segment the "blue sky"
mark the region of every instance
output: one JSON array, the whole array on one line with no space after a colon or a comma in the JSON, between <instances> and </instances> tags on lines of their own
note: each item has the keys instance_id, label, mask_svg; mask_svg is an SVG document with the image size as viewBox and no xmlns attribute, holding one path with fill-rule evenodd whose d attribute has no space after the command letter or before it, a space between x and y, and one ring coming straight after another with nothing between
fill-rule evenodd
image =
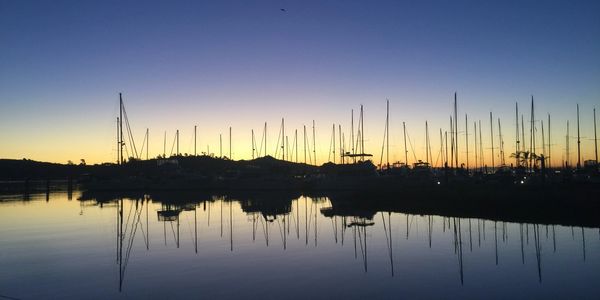
<instances>
[{"instance_id":1,"label":"blue sky","mask_svg":"<svg viewBox=\"0 0 600 300\"><path fill-rule=\"evenodd\" d=\"M220 132L233 125L237 158L249 157L249 130L269 121L275 142L277 120L285 116L291 130L317 120L320 155L325 158L331 123L349 127L350 109L365 104L368 146L377 154L381 144L386 98L391 100L393 145L399 160L401 123L407 122L416 144L421 144L425 119L434 128L446 127L454 91L459 92L459 114L468 113L473 120L487 120L489 111L502 118L507 146L512 144L515 100L525 109L531 96L535 96L538 116L552 115L556 140L565 136L564 122L568 119L575 121L575 103L581 103L585 138L591 138L591 110L600 103L600 1L271 1L160 2L140 1L8 1L0 0L0 157L37 159L62 162L82 158L95 162L114 160L114 126L119 92L123 92L134 131L140 140L147 126L151 131L151 152L161 153L164 130L171 138L177 128L189 137L194 124L201 128L201 144L215 144ZM564 143L551 146L558 154L564 147Z\"/></svg>"}]
</instances>

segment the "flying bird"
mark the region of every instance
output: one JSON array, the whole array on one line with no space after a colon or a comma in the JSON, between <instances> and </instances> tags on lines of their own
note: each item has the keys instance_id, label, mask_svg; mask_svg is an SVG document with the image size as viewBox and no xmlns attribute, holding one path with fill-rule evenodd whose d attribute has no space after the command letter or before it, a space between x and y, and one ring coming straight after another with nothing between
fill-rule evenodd
<instances>
[{"instance_id":1,"label":"flying bird","mask_svg":"<svg viewBox=\"0 0 600 300\"><path fill-rule=\"evenodd\" d=\"M280 8L280 11L285 12L286 12L288 11L284 8Z\"/></svg>"}]
</instances>

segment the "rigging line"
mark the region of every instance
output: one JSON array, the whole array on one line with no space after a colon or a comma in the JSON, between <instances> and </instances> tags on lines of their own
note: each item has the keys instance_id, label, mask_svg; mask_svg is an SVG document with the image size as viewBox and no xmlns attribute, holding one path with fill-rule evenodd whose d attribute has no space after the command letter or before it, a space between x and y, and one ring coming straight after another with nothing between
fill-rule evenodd
<instances>
[{"instance_id":1,"label":"rigging line","mask_svg":"<svg viewBox=\"0 0 600 300\"><path fill-rule=\"evenodd\" d=\"M381 152L380 165L379 163L381 170L383 167L383 159L385 147L387 132L388 131L387 124L386 124L384 132L383 142L382 145ZM389 141L386 142L389 144Z\"/></svg>"},{"instance_id":2,"label":"rigging line","mask_svg":"<svg viewBox=\"0 0 600 300\"><path fill-rule=\"evenodd\" d=\"M170 156L169 154L170 158L173 154L173 151L176 143L177 137L177 135L175 135L172 145L170 152Z\"/></svg>"},{"instance_id":3,"label":"rigging line","mask_svg":"<svg viewBox=\"0 0 600 300\"><path fill-rule=\"evenodd\" d=\"M129 138L132 145L132 149L134 153L136 158L140 158L139 157L133 136L133 134L130 125L124 105L123 104L123 109L124 117L126 122L126 126Z\"/></svg>"},{"instance_id":4,"label":"rigging line","mask_svg":"<svg viewBox=\"0 0 600 300\"><path fill-rule=\"evenodd\" d=\"M415 161L418 161L416 155L414 148L412 144L412 142L408 133L407 134L407 138L409 142L411 149L412 150Z\"/></svg>"}]
</instances>

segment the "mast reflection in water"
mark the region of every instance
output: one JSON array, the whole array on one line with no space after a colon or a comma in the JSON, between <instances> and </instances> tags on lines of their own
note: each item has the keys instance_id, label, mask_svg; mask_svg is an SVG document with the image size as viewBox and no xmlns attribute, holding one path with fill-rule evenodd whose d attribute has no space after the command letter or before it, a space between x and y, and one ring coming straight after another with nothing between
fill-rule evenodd
<instances>
[{"instance_id":1,"label":"mast reflection in water","mask_svg":"<svg viewBox=\"0 0 600 300\"><path fill-rule=\"evenodd\" d=\"M382 208L375 200L361 199L360 205L333 195L309 196L286 193L243 193L222 195L168 192L145 194L124 193L90 194L74 191L72 196L62 192L41 194L2 196L0 204L1 244L0 293L3 297L24 298L54 297L65 298L98 297L102 298L245 297L257 298L408 297L507 297L517 295L524 297L589 297L600 292L597 282L600 278L600 231L596 228L569 225L524 223L447 215L407 214L393 205Z\"/></svg>"}]
</instances>

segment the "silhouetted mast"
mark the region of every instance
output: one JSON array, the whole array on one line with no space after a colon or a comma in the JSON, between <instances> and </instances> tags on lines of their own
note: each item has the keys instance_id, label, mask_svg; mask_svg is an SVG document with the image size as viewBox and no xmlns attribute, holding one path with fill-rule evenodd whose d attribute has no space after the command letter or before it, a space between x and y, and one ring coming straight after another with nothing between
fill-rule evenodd
<instances>
[{"instance_id":1,"label":"silhouetted mast","mask_svg":"<svg viewBox=\"0 0 600 300\"><path fill-rule=\"evenodd\" d=\"M478 123L474 122L474 145L475 161L475 165L474 169L476 170L478 166L479 161L478 160L478 156L477 139L477 124Z\"/></svg>"},{"instance_id":2,"label":"silhouetted mast","mask_svg":"<svg viewBox=\"0 0 600 300\"><path fill-rule=\"evenodd\" d=\"M364 134L365 136L364 129L364 122L363 105L361 104L360 118L361 130L361 154L365 155L364 140ZM363 157L362 155L361 160L364 160L364 156Z\"/></svg>"},{"instance_id":3,"label":"silhouetted mast","mask_svg":"<svg viewBox=\"0 0 600 300\"><path fill-rule=\"evenodd\" d=\"M568 168L569 166L570 155L569 142L569 122L567 119L567 126L566 143L566 160L565 167Z\"/></svg>"},{"instance_id":4,"label":"silhouetted mast","mask_svg":"<svg viewBox=\"0 0 600 300\"><path fill-rule=\"evenodd\" d=\"M425 121L425 136L426 142L425 140L426 153L426 157L425 161L429 163L430 162L429 157L430 156L429 149L429 138L428 127L428 123L429 122Z\"/></svg>"},{"instance_id":5,"label":"silhouetted mast","mask_svg":"<svg viewBox=\"0 0 600 300\"><path fill-rule=\"evenodd\" d=\"M232 153L232 128L230 125L229 130L229 159L233 160Z\"/></svg>"},{"instance_id":6,"label":"silhouetted mast","mask_svg":"<svg viewBox=\"0 0 600 300\"><path fill-rule=\"evenodd\" d=\"M176 133L176 141L177 149L176 147L177 151L177 156L179 156L179 130L177 130Z\"/></svg>"},{"instance_id":7,"label":"silhouetted mast","mask_svg":"<svg viewBox=\"0 0 600 300\"><path fill-rule=\"evenodd\" d=\"M598 167L598 152L597 139L597 135L596 114L596 110L594 107L593 111L594 129L594 138L595 154L596 170Z\"/></svg>"},{"instance_id":8,"label":"silhouetted mast","mask_svg":"<svg viewBox=\"0 0 600 300\"><path fill-rule=\"evenodd\" d=\"M466 169L468 172L469 168L469 156L468 143L468 116L469 115L465 114L465 137L466 145L465 143L466 149Z\"/></svg>"},{"instance_id":9,"label":"silhouetted mast","mask_svg":"<svg viewBox=\"0 0 600 300\"><path fill-rule=\"evenodd\" d=\"M408 155L407 146L406 133L406 129L405 122L403 122L403 126L404 144L405 160L405 164L408 168Z\"/></svg>"},{"instance_id":10,"label":"silhouetted mast","mask_svg":"<svg viewBox=\"0 0 600 300\"><path fill-rule=\"evenodd\" d=\"M148 160L149 156L149 130L147 127L146 134L146 160Z\"/></svg>"},{"instance_id":11,"label":"silhouetted mast","mask_svg":"<svg viewBox=\"0 0 600 300\"><path fill-rule=\"evenodd\" d=\"M548 160L547 165L549 169L551 166L551 129L551 123L550 114L548 114Z\"/></svg>"},{"instance_id":12,"label":"silhouetted mast","mask_svg":"<svg viewBox=\"0 0 600 300\"><path fill-rule=\"evenodd\" d=\"M494 159L494 146L493 139L494 141L493 134L493 121L492 112L490 112L490 124L491 142L491 156L492 154L491 163L491 168L493 172L495 166Z\"/></svg>"},{"instance_id":13,"label":"silhouetted mast","mask_svg":"<svg viewBox=\"0 0 600 300\"><path fill-rule=\"evenodd\" d=\"M482 130L481 121L480 119L478 125L479 131L479 149L480 153L479 157L481 161L480 166L480 171L484 170L482 169L485 163L484 156L483 146L482 139Z\"/></svg>"},{"instance_id":14,"label":"silhouetted mast","mask_svg":"<svg viewBox=\"0 0 600 300\"><path fill-rule=\"evenodd\" d=\"M306 129L306 125L303 125L303 139L304 157L304 162L306 165L307 161L307 140Z\"/></svg>"},{"instance_id":15,"label":"silhouetted mast","mask_svg":"<svg viewBox=\"0 0 600 300\"><path fill-rule=\"evenodd\" d=\"M336 132L335 128L335 124L333 124L332 127L332 144L333 142L332 150L333 162L335 165L336 161L336 151L335 153L336 143L335 132Z\"/></svg>"},{"instance_id":16,"label":"silhouetted mast","mask_svg":"<svg viewBox=\"0 0 600 300\"><path fill-rule=\"evenodd\" d=\"M577 167L578 169L581 168L581 163L580 146L580 142L581 144L580 137L580 127L579 110L579 106L577 103L577 152L578 158Z\"/></svg>"},{"instance_id":17,"label":"silhouetted mast","mask_svg":"<svg viewBox=\"0 0 600 300\"><path fill-rule=\"evenodd\" d=\"M195 125L194 128L194 156L197 156L197 125Z\"/></svg>"},{"instance_id":18,"label":"silhouetted mast","mask_svg":"<svg viewBox=\"0 0 600 300\"><path fill-rule=\"evenodd\" d=\"M387 168L389 169L390 166L389 161L389 101L390 100L386 99L386 140L387 144L386 148L386 152Z\"/></svg>"},{"instance_id":19,"label":"silhouetted mast","mask_svg":"<svg viewBox=\"0 0 600 300\"><path fill-rule=\"evenodd\" d=\"M123 149L124 145L123 134L123 104L122 95L123 94L119 93L120 106L119 117L119 137L120 137L119 141L120 147L119 145L120 157L120 164L123 164L124 160L123 155Z\"/></svg>"},{"instance_id":20,"label":"silhouetted mast","mask_svg":"<svg viewBox=\"0 0 600 300\"><path fill-rule=\"evenodd\" d=\"M222 152L222 135L220 132L219 137L219 150L220 148L219 155L220 153L219 157L221 158L223 157Z\"/></svg>"},{"instance_id":21,"label":"silhouetted mast","mask_svg":"<svg viewBox=\"0 0 600 300\"><path fill-rule=\"evenodd\" d=\"M255 137L253 129L251 131L251 135L252 151L252 159L256 158L255 157Z\"/></svg>"},{"instance_id":22,"label":"silhouetted mast","mask_svg":"<svg viewBox=\"0 0 600 300\"><path fill-rule=\"evenodd\" d=\"M353 120L354 122L353 113L353 108L351 111L351 139L352 153L353 155L356 154L355 152L354 135L354 125ZM355 162L355 157L353 156L353 162Z\"/></svg>"},{"instance_id":23,"label":"silhouetted mast","mask_svg":"<svg viewBox=\"0 0 600 300\"><path fill-rule=\"evenodd\" d=\"M519 165L519 156L520 148L519 131L519 127L518 108L518 102L516 102L515 105L515 113L516 129L515 142L516 140L515 149L515 167L518 167Z\"/></svg>"},{"instance_id":24,"label":"silhouetted mast","mask_svg":"<svg viewBox=\"0 0 600 300\"><path fill-rule=\"evenodd\" d=\"M315 122L313 119L313 148L314 164L317 165L316 150L316 135Z\"/></svg>"},{"instance_id":25,"label":"silhouetted mast","mask_svg":"<svg viewBox=\"0 0 600 300\"><path fill-rule=\"evenodd\" d=\"M459 150L458 143L459 145L458 134L458 124L457 103L457 94L455 91L454 98L454 131L455 135L454 140L455 144L454 148L455 152L455 164L458 169L459 166L459 155L458 148Z\"/></svg>"},{"instance_id":26,"label":"silhouetted mast","mask_svg":"<svg viewBox=\"0 0 600 300\"><path fill-rule=\"evenodd\" d=\"M295 129L295 136L294 140L295 148L295 162L298 163L298 148L297 133L297 129Z\"/></svg>"},{"instance_id":27,"label":"silhouetted mast","mask_svg":"<svg viewBox=\"0 0 600 300\"><path fill-rule=\"evenodd\" d=\"M530 171L532 171L535 163L534 158L534 153L536 152L535 145L536 144L535 139L535 127L534 123L535 119L534 110L534 102L533 97L532 95L531 107L530 138L531 141L530 146L530 153L529 157L530 167Z\"/></svg>"},{"instance_id":28,"label":"silhouetted mast","mask_svg":"<svg viewBox=\"0 0 600 300\"><path fill-rule=\"evenodd\" d=\"M163 158L166 158L166 136L167 132L165 130L164 135L163 150Z\"/></svg>"},{"instance_id":29,"label":"silhouetted mast","mask_svg":"<svg viewBox=\"0 0 600 300\"><path fill-rule=\"evenodd\" d=\"M117 122L116 126L117 148L117 164L120 164L121 160L120 155L120 118L118 117L116 118Z\"/></svg>"},{"instance_id":30,"label":"silhouetted mast","mask_svg":"<svg viewBox=\"0 0 600 300\"><path fill-rule=\"evenodd\" d=\"M501 129L501 125L500 118L498 118L499 136L499 149L501 157L501 165L505 165L505 161L504 148L503 138Z\"/></svg>"}]
</instances>

